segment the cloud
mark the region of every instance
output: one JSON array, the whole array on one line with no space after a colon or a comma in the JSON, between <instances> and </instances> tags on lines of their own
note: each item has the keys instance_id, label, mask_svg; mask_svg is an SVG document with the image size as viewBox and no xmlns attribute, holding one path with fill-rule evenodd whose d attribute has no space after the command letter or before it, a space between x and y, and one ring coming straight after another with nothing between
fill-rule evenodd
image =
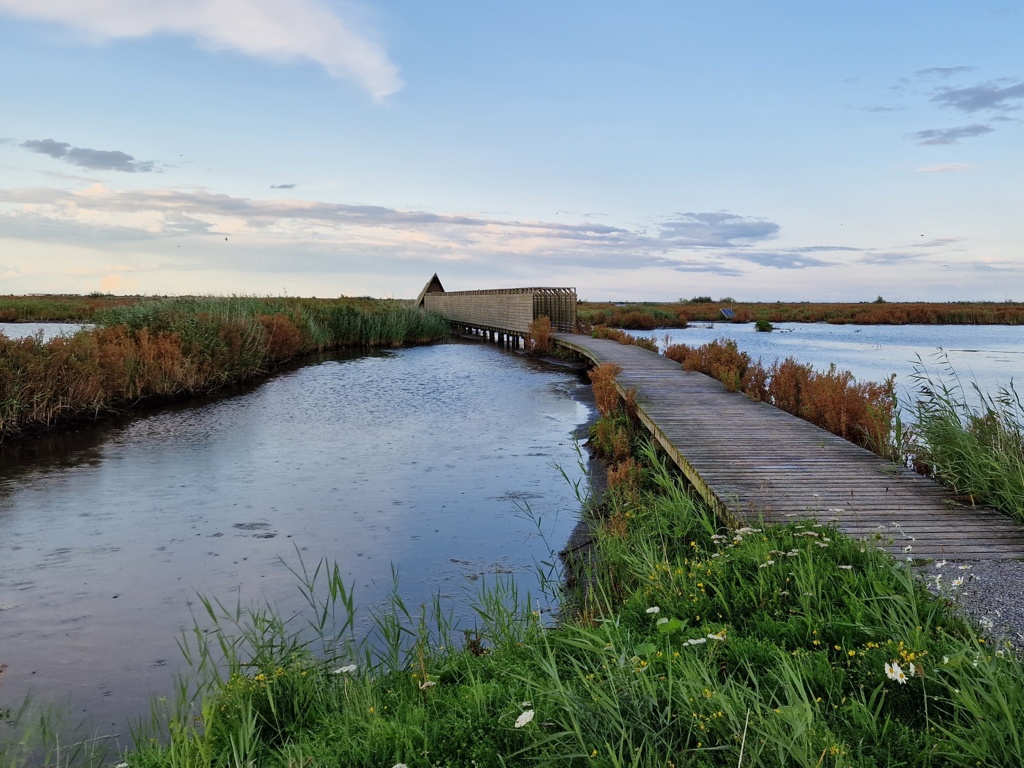
<instances>
[{"instance_id":1,"label":"cloud","mask_svg":"<svg viewBox=\"0 0 1024 768\"><path fill-rule=\"evenodd\" d=\"M47 155L55 159L63 160L73 165L93 170L112 170L131 173L138 172L150 172L154 170L154 161L136 161L134 157L121 151L111 151L74 147L65 142L58 142L52 139L26 140L20 146L30 151Z\"/></svg>"},{"instance_id":2,"label":"cloud","mask_svg":"<svg viewBox=\"0 0 1024 768\"><path fill-rule=\"evenodd\" d=\"M1003 113L1020 108L1019 100L1024 99L1024 81L1001 87L995 81L964 88L942 88L930 99L935 103L967 113L989 110Z\"/></svg>"},{"instance_id":3,"label":"cloud","mask_svg":"<svg viewBox=\"0 0 1024 768\"><path fill-rule=\"evenodd\" d=\"M916 169L914 172L919 173L940 173L959 172L971 170L975 167L973 164L956 162L943 163L935 164Z\"/></svg>"},{"instance_id":4,"label":"cloud","mask_svg":"<svg viewBox=\"0 0 1024 768\"><path fill-rule=\"evenodd\" d=\"M379 102L402 87L397 66L391 62L381 44L367 30L357 29L353 19L344 20L322 0L179 0L172 2L129 0L46 0L40 3L21 0L0 0L0 13L70 26L98 40L144 37L161 33L191 37L207 48L236 51L249 56L278 61L310 60L322 66L332 77L353 81Z\"/></svg>"},{"instance_id":5,"label":"cloud","mask_svg":"<svg viewBox=\"0 0 1024 768\"><path fill-rule=\"evenodd\" d=\"M340 259L369 258L395 262L437 260L467 264L519 263L534 270L540 265L555 264L577 268L614 271L659 268L689 272L700 271L733 276L746 273L753 265L790 269L826 264L810 252L842 249L831 245L768 253L751 247L776 235L781 228L774 222L722 211L678 213L648 228L628 228L592 222L522 220L460 213L449 214L308 200L244 198L197 189L113 190L99 183L78 191L41 188L0 191L0 235L73 244L151 242L160 250L173 241L176 254L184 255L192 245L219 249L217 259L228 261L261 252L268 261L292 269L283 254L301 250L313 271Z\"/></svg>"},{"instance_id":6,"label":"cloud","mask_svg":"<svg viewBox=\"0 0 1024 768\"><path fill-rule=\"evenodd\" d=\"M955 128L941 129L929 129L916 132L908 135L920 144L925 145L948 145L957 143L960 139L969 138L991 133L994 129L988 126L980 124L972 124Z\"/></svg>"},{"instance_id":7,"label":"cloud","mask_svg":"<svg viewBox=\"0 0 1024 768\"><path fill-rule=\"evenodd\" d=\"M725 247L738 245L737 241L759 241L775 235L781 230L778 224L766 220L739 216L728 212L705 213L679 213L679 214L659 225L661 240L678 247Z\"/></svg>"},{"instance_id":8,"label":"cloud","mask_svg":"<svg viewBox=\"0 0 1024 768\"><path fill-rule=\"evenodd\" d=\"M829 261L811 256L802 255L808 251L788 250L778 251L729 251L727 256L746 262L776 269L803 269L813 267L825 267L834 266L834 262Z\"/></svg>"},{"instance_id":9,"label":"cloud","mask_svg":"<svg viewBox=\"0 0 1024 768\"><path fill-rule=\"evenodd\" d=\"M294 189L297 185L293 183L289 183L287 184L278 184L269 186L272 189Z\"/></svg>"},{"instance_id":10,"label":"cloud","mask_svg":"<svg viewBox=\"0 0 1024 768\"><path fill-rule=\"evenodd\" d=\"M968 66L957 66L955 67L933 67L920 70L915 73L916 76L923 79L945 79L963 73L973 71L976 67Z\"/></svg>"}]
</instances>

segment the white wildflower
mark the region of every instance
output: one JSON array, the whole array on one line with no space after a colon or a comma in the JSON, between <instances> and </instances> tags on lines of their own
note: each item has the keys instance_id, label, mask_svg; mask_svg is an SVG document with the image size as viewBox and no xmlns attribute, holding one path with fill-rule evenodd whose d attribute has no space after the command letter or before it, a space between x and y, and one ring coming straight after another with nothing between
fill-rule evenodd
<instances>
[{"instance_id":1,"label":"white wildflower","mask_svg":"<svg viewBox=\"0 0 1024 768\"><path fill-rule=\"evenodd\" d=\"M906 674L905 674L896 661L886 663L885 670L886 674L889 679L899 682L901 684L905 684L907 680Z\"/></svg>"},{"instance_id":2,"label":"white wildflower","mask_svg":"<svg viewBox=\"0 0 1024 768\"><path fill-rule=\"evenodd\" d=\"M959 587L963 585L964 581L963 577L959 577L955 579L951 582L951 583L953 587Z\"/></svg>"},{"instance_id":3,"label":"white wildflower","mask_svg":"<svg viewBox=\"0 0 1024 768\"><path fill-rule=\"evenodd\" d=\"M660 612L660 607L656 606L652 606L652 607L647 608L645 612L648 614L656 614Z\"/></svg>"},{"instance_id":4,"label":"white wildflower","mask_svg":"<svg viewBox=\"0 0 1024 768\"><path fill-rule=\"evenodd\" d=\"M420 690L424 690L432 687L436 685L435 681L426 680L419 685Z\"/></svg>"},{"instance_id":5,"label":"white wildflower","mask_svg":"<svg viewBox=\"0 0 1024 768\"><path fill-rule=\"evenodd\" d=\"M726 635L724 629L722 632L710 634L707 635L707 639L710 639L718 641L726 641Z\"/></svg>"},{"instance_id":6,"label":"white wildflower","mask_svg":"<svg viewBox=\"0 0 1024 768\"><path fill-rule=\"evenodd\" d=\"M948 564L948 561L944 559L936 563L935 563L934 567L938 569L943 567Z\"/></svg>"},{"instance_id":7,"label":"white wildflower","mask_svg":"<svg viewBox=\"0 0 1024 768\"><path fill-rule=\"evenodd\" d=\"M348 664L350 665L343 666L333 670L333 674L337 675L344 674L351 674L357 670L357 664Z\"/></svg>"},{"instance_id":8,"label":"white wildflower","mask_svg":"<svg viewBox=\"0 0 1024 768\"><path fill-rule=\"evenodd\" d=\"M947 654L943 656L943 662L942 660L943 665L948 665L950 660L950 658Z\"/></svg>"},{"instance_id":9,"label":"white wildflower","mask_svg":"<svg viewBox=\"0 0 1024 768\"><path fill-rule=\"evenodd\" d=\"M854 566L850 565L837 565L838 569L845 570L852 570Z\"/></svg>"},{"instance_id":10,"label":"white wildflower","mask_svg":"<svg viewBox=\"0 0 1024 768\"><path fill-rule=\"evenodd\" d=\"M521 713L514 723L514 727L518 729L528 724L534 719L535 711L530 709Z\"/></svg>"},{"instance_id":11,"label":"white wildflower","mask_svg":"<svg viewBox=\"0 0 1024 768\"><path fill-rule=\"evenodd\" d=\"M973 567L969 565L961 565L957 567L960 570L969 570Z\"/></svg>"},{"instance_id":12,"label":"white wildflower","mask_svg":"<svg viewBox=\"0 0 1024 768\"><path fill-rule=\"evenodd\" d=\"M919 672L918 668L911 662L909 665L909 676L913 677L914 676Z\"/></svg>"},{"instance_id":13,"label":"white wildflower","mask_svg":"<svg viewBox=\"0 0 1024 768\"><path fill-rule=\"evenodd\" d=\"M687 645L698 645L703 644L707 642L707 638L692 638L687 641Z\"/></svg>"},{"instance_id":14,"label":"white wildflower","mask_svg":"<svg viewBox=\"0 0 1024 768\"><path fill-rule=\"evenodd\" d=\"M527 700L529 701L525 701L521 702L521 707L524 708L531 708L533 705L532 701Z\"/></svg>"},{"instance_id":15,"label":"white wildflower","mask_svg":"<svg viewBox=\"0 0 1024 768\"><path fill-rule=\"evenodd\" d=\"M667 624L670 620L666 617L662 617L657 620L656 625L658 625Z\"/></svg>"}]
</instances>

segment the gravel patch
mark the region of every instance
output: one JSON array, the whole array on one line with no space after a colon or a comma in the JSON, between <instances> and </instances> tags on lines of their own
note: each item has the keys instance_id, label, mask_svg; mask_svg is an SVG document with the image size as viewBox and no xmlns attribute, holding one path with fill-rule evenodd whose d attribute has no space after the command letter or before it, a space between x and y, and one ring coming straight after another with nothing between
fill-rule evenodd
<instances>
[{"instance_id":1,"label":"gravel patch","mask_svg":"<svg viewBox=\"0 0 1024 768\"><path fill-rule=\"evenodd\" d=\"M1009 643L1018 648L1024 648L1024 561L1012 560L950 560L936 562L915 570L926 582L930 591L948 598L990 638L999 643ZM953 581L963 578L962 584L956 586Z\"/></svg>"}]
</instances>

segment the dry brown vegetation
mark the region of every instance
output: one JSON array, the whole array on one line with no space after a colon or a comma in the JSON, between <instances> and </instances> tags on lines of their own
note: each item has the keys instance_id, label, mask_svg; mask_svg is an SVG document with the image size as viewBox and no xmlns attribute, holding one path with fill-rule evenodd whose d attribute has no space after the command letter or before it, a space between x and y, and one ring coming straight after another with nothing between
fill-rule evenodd
<instances>
[{"instance_id":1,"label":"dry brown vegetation","mask_svg":"<svg viewBox=\"0 0 1024 768\"><path fill-rule=\"evenodd\" d=\"M767 368L737 348L735 341L725 339L694 348L683 345L671 345L664 354L681 364L684 369L698 371L719 380L731 391L742 391L750 398L766 402L887 458L900 461L902 436L896 434L896 404L893 377L882 383L858 383L849 371L839 371L833 366L827 371L815 371L810 364L800 364L794 359L776 360Z\"/></svg>"},{"instance_id":2,"label":"dry brown vegetation","mask_svg":"<svg viewBox=\"0 0 1024 768\"><path fill-rule=\"evenodd\" d=\"M221 299L182 299L134 304L96 319L102 325L44 343L40 336L14 340L0 334L0 440L128 408L142 401L163 401L199 395L258 376L300 355L342 346L391 346L435 340L448 335L447 321L403 304L380 302L366 310L365 302L225 298Z\"/></svg>"},{"instance_id":3,"label":"dry brown vegetation","mask_svg":"<svg viewBox=\"0 0 1024 768\"><path fill-rule=\"evenodd\" d=\"M605 325L632 330L650 330L661 327L684 327L691 322L722 322L721 308L732 308L735 313L735 322L742 323L760 319L772 322L825 322L837 324L1024 324L1024 303L955 302L949 303L910 302L814 303L781 303L736 302L726 299L715 302L704 296L693 300L667 303L642 303L622 305L604 302L579 302L578 317L583 326Z\"/></svg>"},{"instance_id":4,"label":"dry brown vegetation","mask_svg":"<svg viewBox=\"0 0 1024 768\"><path fill-rule=\"evenodd\" d=\"M549 316L541 316L529 324L526 342L526 349L529 354L539 355L549 353L553 347L554 333Z\"/></svg>"},{"instance_id":5,"label":"dry brown vegetation","mask_svg":"<svg viewBox=\"0 0 1024 768\"><path fill-rule=\"evenodd\" d=\"M594 338L614 340L622 344L633 345L655 352L659 351L657 343L654 339L649 337L635 336L617 328L610 328L606 326L595 326L590 331L590 335Z\"/></svg>"}]
</instances>

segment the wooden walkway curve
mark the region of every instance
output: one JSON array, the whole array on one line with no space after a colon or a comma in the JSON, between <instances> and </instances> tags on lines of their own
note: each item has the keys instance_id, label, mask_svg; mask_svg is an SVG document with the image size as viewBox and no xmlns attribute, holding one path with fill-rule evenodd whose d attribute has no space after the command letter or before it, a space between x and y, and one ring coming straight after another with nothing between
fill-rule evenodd
<instances>
[{"instance_id":1,"label":"wooden walkway curve","mask_svg":"<svg viewBox=\"0 0 1024 768\"><path fill-rule=\"evenodd\" d=\"M639 347L572 334L556 334L557 343L597 363L614 362L624 370L616 377L620 392L635 390L640 419L700 493L719 513L739 523L762 517L769 523L812 518L832 524L845 533L864 538L880 535L884 547L902 558L997 559L1024 558L1024 526L988 508L966 508L956 503L951 493L937 483L898 466L828 432L765 403L754 402L741 393L728 393L720 382L702 374L683 370L676 362Z\"/></svg>"}]
</instances>

